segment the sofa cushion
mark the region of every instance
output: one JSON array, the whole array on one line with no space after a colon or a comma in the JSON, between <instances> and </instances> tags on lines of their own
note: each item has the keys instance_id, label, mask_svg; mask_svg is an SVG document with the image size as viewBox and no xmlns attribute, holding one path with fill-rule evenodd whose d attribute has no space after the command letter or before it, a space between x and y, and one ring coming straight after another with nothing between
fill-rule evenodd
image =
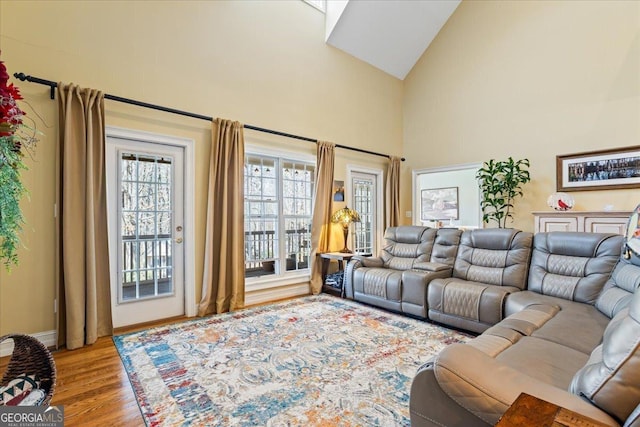
<instances>
[{"instance_id":1,"label":"sofa cushion","mask_svg":"<svg viewBox=\"0 0 640 427\"><path fill-rule=\"evenodd\" d=\"M363 267L354 271L353 275L354 287L354 292L364 294L394 301L400 301L401 297L401 291L402 271L386 268L371 268Z\"/></svg>"},{"instance_id":2,"label":"sofa cushion","mask_svg":"<svg viewBox=\"0 0 640 427\"><path fill-rule=\"evenodd\" d=\"M562 344L588 355L601 341L603 333L610 319L601 313L594 307L588 304L578 303L560 298L542 295L529 291L524 291L509 295L505 305L505 315L509 317L515 313L519 313L527 307L541 304L555 306L559 308L558 312L544 326L532 333L535 337Z\"/></svg>"},{"instance_id":3,"label":"sofa cushion","mask_svg":"<svg viewBox=\"0 0 640 427\"><path fill-rule=\"evenodd\" d=\"M383 260L384 267L399 270L407 270L413 268L414 263L419 262L431 261L431 254L437 232L437 230L419 226L402 226L400 227L390 227L386 229L384 234L385 244L381 252L380 258Z\"/></svg>"},{"instance_id":4,"label":"sofa cushion","mask_svg":"<svg viewBox=\"0 0 640 427\"><path fill-rule=\"evenodd\" d=\"M640 293L636 292L628 307L619 312L610 322L604 333L602 344L595 348L585 366L577 372L570 386L570 391L587 399L622 423L628 418L640 401Z\"/></svg>"},{"instance_id":5,"label":"sofa cushion","mask_svg":"<svg viewBox=\"0 0 640 427\"><path fill-rule=\"evenodd\" d=\"M596 308L609 317L612 318L620 311L627 306L631 300L634 293L640 286L640 269L639 262L636 257L629 260L621 258L614 270L610 278L605 285L603 290L596 301Z\"/></svg>"},{"instance_id":6,"label":"sofa cushion","mask_svg":"<svg viewBox=\"0 0 640 427\"><path fill-rule=\"evenodd\" d=\"M477 348L492 357L496 357L500 353L516 343L524 336L528 336L543 325L557 313L558 309L557 307L542 305L535 305L515 314L495 325L489 328L479 336L467 343Z\"/></svg>"},{"instance_id":7,"label":"sofa cushion","mask_svg":"<svg viewBox=\"0 0 640 427\"><path fill-rule=\"evenodd\" d=\"M444 264L448 266L453 266L457 253L462 231L458 229L448 228L439 228L437 232L430 258L430 261L436 263Z\"/></svg>"},{"instance_id":8,"label":"sofa cushion","mask_svg":"<svg viewBox=\"0 0 640 427\"><path fill-rule=\"evenodd\" d=\"M583 365L588 358L587 354L555 342L536 337L537 332L545 329L549 323L559 314L561 308L551 305L537 304L528 307L506 318L467 344L475 347L504 364L534 378L555 386L566 389L573 376Z\"/></svg>"},{"instance_id":9,"label":"sofa cushion","mask_svg":"<svg viewBox=\"0 0 640 427\"><path fill-rule=\"evenodd\" d=\"M525 309L506 318L497 325L502 328L507 328L516 332L524 336L531 336L539 330L557 315L560 310L559 306L540 304L534 304L529 306Z\"/></svg>"},{"instance_id":10,"label":"sofa cushion","mask_svg":"<svg viewBox=\"0 0 640 427\"><path fill-rule=\"evenodd\" d=\"M522 373L559 388L567 390L575 373L581 368L588 359L588 355L557 343L534 337L525 337L520 339L516 345L511 346L496 356L496 360Z\"/></svg>"},{"instance_id":11,"label":"sofa cushion","mask_svg":"<svg viewBox=\"0 0 640 427\"><path fill-rule=\"evenodd\" d=\"M533 243L533 251L529 270L528 289L537 293L589 304L594 304L603 287L620 256L623 240L622 236L610 234L565 232L536 233Z\"/></svg>"},{"instance_id":12,"label":"sofa cushion","mask_svg":"<svg viewBox=\"0 0 640 427\"><path fill-rule=\"evenodd\" d=\"M454 266L453 276L460 279L500 286L511 286L520 289L525 289L528 267L531 249L532 234L512 229L479 229L465 231L461 237L460 244Z\"/></svg>"},{"instance_id":13,"label":"sofa cushion","mask_svg":"<svg viewBox=\"0 0 640 427\"><path fill-rule=\"evenodd\" d=\"M518 288L507 286L497 286L453 278L440 278L432 281L429 285L427 295L430 319L476 332L481 332L500 321L503 317L504 299L512 292L519 292Z\"/></svg>"}]
</instances>

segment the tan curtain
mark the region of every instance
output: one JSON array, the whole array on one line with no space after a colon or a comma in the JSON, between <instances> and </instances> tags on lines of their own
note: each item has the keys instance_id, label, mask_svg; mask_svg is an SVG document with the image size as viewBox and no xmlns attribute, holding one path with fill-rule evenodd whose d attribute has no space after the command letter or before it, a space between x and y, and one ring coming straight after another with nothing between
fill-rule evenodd
<instances>
[{"instance_id":1,"label":"tan curtain","mask_svg":"<svg viewBox=\"0 0 640 427\"><path fill-rule=\"evenodd\" d=\"M401 161L400 157L390 156L389 159L386 182L385 219L385 228L401 225L400 208L400 181Z\"/></svg>"},{"instance_id":2,"label":"tan curtain","mask_svg":"<svg viewBox=\"0 0 640 427\"><path fill-rule=\"evenodd\" d=\"M58 325L58 344L73 349L94 343L98 337L112 334L106 195L104 110L104 95L100 91L81 88L75 85L58 83L59 129L60 137L58 190L59 194L59 291L60 318Z\"/></svg>"},{"instance_id":3,"label":"tan curtain","mask_svg":"<svg viewBox=\"0 0 640 427\"><path fill-rule=\"evenodd\" d=\"M199 305L198 313L201 317L208 314L225 312L243 307L244 303L244 198L243 194L244 138L242 123L217 118L212 125L212 144L210 160L204 267L202 298Z\"/></svg>"},{"instance_id":4,"label":"tan curtain","mask_svg":"<svg viewBox=\"0 0 640 427\"><path fill-rule=\"evenodd\" d=\"M333 191L334 163L334 153L335 145L331 143L319 141L317 144L317 162L315 196L312 224L312 249L311 258L312 262L311 277L311 290L314 295L320 293L322 286L322 282L321 271L322 261L316 254L327 252L329 248L331 231L331 203Z\"/></svg>"}]
</instances>

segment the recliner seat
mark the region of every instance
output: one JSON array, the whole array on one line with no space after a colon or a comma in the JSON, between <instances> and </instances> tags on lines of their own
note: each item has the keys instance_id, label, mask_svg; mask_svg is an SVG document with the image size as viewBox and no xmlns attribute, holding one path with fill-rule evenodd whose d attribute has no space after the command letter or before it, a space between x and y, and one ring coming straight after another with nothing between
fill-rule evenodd
<instances>
[{"instance_id":1,"label":"recliner seat","mask_svg":"<svg viewBox=\"0 0 640 427\"><path fill-rule=\"evenodd\" d=\"M426 318L428 312L426 293L429 282L435 278L450 276L462 232L456 229L435 229L418 226L389 227L385 232L385 243L379 257L353 257L346 268L344 284L346 297L352 299L387 309L419 317Z\"/></svg>"},{"instance_id":2,"label":"recliner seat","mask_svg":"<svg viewBox=\"0 0 640 427\"><path fill-rule=\"evenodd\" d=\"M429 319L475 332L481 332L503 319L504 301L509 294L525 290L532 243L532 233L511 229L480 229L465 231L462 235L454 265L452 277L434 279L429 285L428 293Z\"/></svg>"}]
</instances>

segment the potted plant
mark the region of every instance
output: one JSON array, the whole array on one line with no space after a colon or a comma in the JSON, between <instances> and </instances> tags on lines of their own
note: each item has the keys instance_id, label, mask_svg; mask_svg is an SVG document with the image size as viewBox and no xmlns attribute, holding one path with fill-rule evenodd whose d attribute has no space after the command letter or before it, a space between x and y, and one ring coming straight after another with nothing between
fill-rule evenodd
<instances>
[{"instance_id":1,"label":"potted plant","mask_svg":"<svg viewBox=\"0 0 640 427\"><path fill-rule=\"evenodd\" d=\"M21 172L27 168L23 160L25 150L33 150L36 142L35 133L23 124L24 113L15 102L22 98L17 87L8 83L9 76L4 63L0 60L0 261L7 270L18 263L17 252L20 241L19 234L24 223L23 215L19 204L21 199L27 192L21 180Z\"/></svg>"},{"instance_id":2,"label":"potted plant","mask_svg":"<svg viewBox=\"0 0 640 427\"><path fill-rule=\"evenodd\" d=\"M499 228L506 228L507 217L513 219L513 201L518 196L523 196L522 186L531 180L528 170L530 163L528 159L515 160L510 157L505 161L497 161L493 159L483 163L483 166L478 170L476 174L482 194L481 206L483 213L483 222L488 223L495 220Z\"/></svg>"}]
</instances>

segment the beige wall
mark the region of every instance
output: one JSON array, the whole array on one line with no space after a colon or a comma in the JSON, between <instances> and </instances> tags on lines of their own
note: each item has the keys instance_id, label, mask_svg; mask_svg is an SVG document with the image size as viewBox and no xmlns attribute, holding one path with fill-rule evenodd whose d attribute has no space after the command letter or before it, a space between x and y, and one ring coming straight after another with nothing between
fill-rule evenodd
<instances>
[{"instance_id":1,"label":"beige wall","mask_svg":"<svg viewBox=\"0 0 640 427\"><path fill-rule=\"evenodd\" d=\"M555 155L640 144L640 2L552 2L464 1L403 83L323 43L324 15L301 2L106 2L14 1L0 0L0 50L10 72L20 71L47 79L73 82L114 94L396 155L404 155L402 213L411 210L411 169L479 162L490 158L529 157L534 181L526 186L526 196L517 204L516 228L533 229L532 210L546 210L546 197L555 190ZM18 83L29 105L24 107L44 134L24 179L32 195L23 205L27 219L20 265L10 274L0 270L0 333L54 330L55 235L53 218L57 114L56 103L48 99L48 88L36 84ZM210 138L208 123L106 101L107 124L191 138L197 143L196 194L205 194ZM640 199L639 190L576 192L577 209L599 209L611 203L618 209L632 209ZM344 180L349 162L383 168L386 160L338 149L335 178ZM200 295L205 200L196 198L197 233L196 294ZM313 152L313 145L300 142L291 141L299 150Z\"/></svg>"},{"instance_id":2,"label":"beige wall","mask_svg":"<svg viewBox=\"0 0 640 427\"><path fill-rule=\"evenodd\" d=\"M0 0L0 46L2 57L11 73L21 71L41 78L74 83L103 90L108 93L214 116L229 118L255 125L397 155L402 153L402 82L324 43L324 15L300 1L170 2L166 1L114 2L9 1ZM40 332L54 329L55 238L53 213L55 182L54 164L57 135L57 109L55 101L48 100L48 87L23 82L18 84L28 103L25 108L43 133L35 158L28 161L30 170L23 175L32 197L23 204L27 222L19 266L10 274L0 270L0 335L9 332ZM205 122L106 101L107 125L123 127L191 138L196 141L196 195L206 194L207 160L210 149L210 126ZM196 196L196 283L186 285L195 287L198 299L200 294L205 206L204 197ZM346 163L383 166L386 159L337 150L336 179L344 179ZM303 150L315 151L312 144L292 140L287 142Z\"/></svg>"},{"instance_id":3,"label":"beige wall","mask_svg":"<svg viewBox=\"0 0 640 427\"><path fill-rule=\"evenodd\" d=\"M514 227L533 231L531 211L548 209L546 199L556 188L554 156L600 149L640 145L640 1L463 1L404 82L403 110L404 130L404 154L408 160L406 170L480 162L490 159L530 158L532 182L526 185L524 198L517 202ZM574 192L577 210L599 210L609 203L616 209L632 209L640 200L640 190ZM403 175L403 203L411 203L411 177L408 171Z\"/></svg>"}]
</instances>

